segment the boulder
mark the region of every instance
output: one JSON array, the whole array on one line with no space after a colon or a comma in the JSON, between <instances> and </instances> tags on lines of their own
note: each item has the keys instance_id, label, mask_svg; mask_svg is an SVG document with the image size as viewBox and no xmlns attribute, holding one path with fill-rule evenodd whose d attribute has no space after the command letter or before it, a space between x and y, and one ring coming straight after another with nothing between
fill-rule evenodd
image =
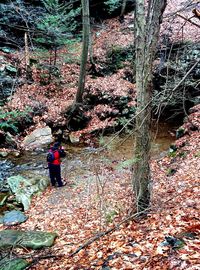
<instances>
[{"instance_id":1,"label":"boulder","mask_svg":"<svg viewBox=\"0 0 200 270\"><path fill-rule=\"evenodd\" d=\"M13 151L10 151L10 155L12 155L14 157L19 157L21 155L20 151L15 150L11 150Z\"/></svg>"},{"instance_id":2,"label":"boulder","mask_svg":"<svg viewBox=\"0 0 200 270\"><path fill-rule=\"evenodd\" d=\"M53 142L53 138L51 130L49 127L44 127L42 128L38 128L35 130L30 134L26 136L23 142L23 146L27 149L31 150L32 149L41 148L44 146L49 144Z\"/></svg>"},{"instance_id":3,"label":"boulder","mask_svg":"<svg viewBox=\"0 0 200 270\"><path fill-rule=\"evenodd\" d=\"M31 198L33 195L46 189L49 184L49 178L46 176L32 173L28 173L25 176L19 175L12 176L7 179L7 182L11 190L15 195L17 201L22 203L25 211L29 208L31 202Z\"/></svg>"},{"instance_id":4,"label":"boulder","mask_svg":"<svg viewBox=\"0 0 200 270\"><path fill-rule=\"evenodd\" d=\"M0 270L21 270L26 269L29 264L30 263L25 260L20 258L15 258L13 259L9 258L5 258L0 261Z\"/></svg>"},{"instance_id":5,"label":"boulder","mask_svg":"<svg viewBox=\"0 0 200 270\"><path fill-rule=\"evenodd\" d=\"M8 152L4 151L0 151L0 157L3 157L4 158L8 156Z\"/></svg>"},{"instance_id":6,"label":"boulder","mask_svg":"<svg viewBox=\"0 0 200 270\"><path fill-rule=\"evenodd\" d=\"M27 219L27 218L21 211L13 210L9 212L4 215L3 220L3 224L7 226L16 225L17 225L26 221Z\"/></svg>"},{"instance_id":7,"label":"boulder","mask_svg":"<svg viewBox=\"0 0 200 270\"><path fill-rule=\"evenodd\" d=\"M76 144L80 143L80 135L76 134L75 132L71 132L69 135L69 139L72 144Z\"/></svg>"},{"instance_id":8,"label":"boulder","mask_svg":"<svg viewBox=\"0 0 200 270\"><path fill-rule=\"evenodd\" d=\"M0 248L4 248L16 246L19 247L24 247L34 249L38 249L52 246L57 235L56 233L45 232L39 231L27 231L7 230L2 230L4 231L0 231Z\"/></svg>"}]
</instances>

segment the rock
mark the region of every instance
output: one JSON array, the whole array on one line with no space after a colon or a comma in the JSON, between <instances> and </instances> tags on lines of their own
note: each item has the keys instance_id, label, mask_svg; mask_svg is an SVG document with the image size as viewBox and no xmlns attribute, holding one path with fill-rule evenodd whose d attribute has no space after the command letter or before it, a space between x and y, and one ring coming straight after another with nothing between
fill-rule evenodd
<instances>
[{"instance_id":1,"label":"rock","mask_svg":"<svg viewBox=\"0 0 200 270\"><path fill-rule=\"evenodd\" d=\"M124 116L124 115L128 115L129 114L129 110L130 109L126 108L124 109L123 109L121 114Z\"/></svg>"},{"instance_id":2,"label":"rock","mask_svg":"<svg viewBox=\"0 0 200 270\"><path fill-rule=\"evenodd\" d=\"M12 135L8 132L6 132L6 136L5 140L8 145L14 147L16 147L17 146L14 136Z\"/></svg>"},{"instance_id":3,"label":"rock","mask_svg":"<svg viewBox=\"0 0 200 270\"><path fill-rule=\"evenodd\" d=\"M49 127L45 127L43 128L39 128L33 131L30 135L26 136L23 142L24 147L27 149L31 149L40 148L44 146L45 145L52 143L53 141L52 133L50 128Z\"/></svg>"},{"instance_id":4,"label":"rock","mask_svg":"<svg viewBox=\"0 0 200 270\"><path fill-rule=\"evenodd\" d=\"M0 157L3 157L4 158L8 156L8 152L4 151L0 151Z\"/></svg>"},{"instance_id":5,"label":"rock","mask_svg":"<svg viewBox=\"0 0 200 270\"><path fill-rule=\"evenodd\" d=\"M15 195L17 201L22 203L25 211L29 208L31 202L31 198L33 195L46 189L46 188L49 184L49 178L46 176L28 172L23 174L26 176L18 175L12 176L7 179L7 182L11 190Z\"/></svg>"},{"instance_id":6,"label":"rock","mask_svg":"<svg viewBox=\"0 0 200 270\"><path fill-rule=\"evenodd\" d=\"M27 231L7 230L2 230L4 231L0 231L0 248L4 248L16 246L21 247L23 247L35 249L39 249L44 247L48 247L52 246L57 235L56 233L45 232L39 231Z\"/></svg>"},{"instance_id":7,"label":"rock","mask_svg":"<svg viewBox=\"0 0 200 270\"><path fill-rule=\"evenodd\" d=\"M15 151L11 151L10 154L11 155L14 157L19 157L21 155L20 151L14 150Z\"/></svg>"},{"instance_id":8,"label":"rock","mask_svg":"<svg viewBox=\"0 0 200 270\"><path fill-rule=\"evenodd\" d=\"M4 193L0 193L0 206L3 206L5 204L7 197L8 199L8 194Z\"/></svg>"},{"instance_id":9,"label":"rock","mask_svg":"<svg viewBox=\"0 0 200 270\"><path fill-rule=\"evenodd\" d=\"M174 249L179 249L183 248L184 244L185 246L185 241L183 239L177 238L173 236L165 236L165 241L163 241L160 245L160 246L164 246L169 245Z\"/></svg>"},{"instance_id":10,"label":"rock","mask_svg":"<svg viewBox=\"0 0 200 270\"><path fill-rule=\"evenodd\" d=\"M15 67L11 65L7 65L6 67L6 71L11 74L16 74L17 72L17 71L16 67Z\"/></svg>"},{"instance_id":11,"label":"rock","mask_svg":"<svg viewBox=\"0 0 200 270\"><path fill-rule=\"evenodd\" d=\"M9 212L4 215L3 219L3 223L5 226L16 225L17 225L26 221L27 219L27 217L20 211L13 210Z\"/></svg>"},{"instance_id":12,"label":"rock","mask_svg":"<svg viewBox=\"0 0 200 270\"><path fill-rule=\"evenodd\" d=\"M69 140L69 131L68 130L64 130L63 133L63 138L62 138L64 142L68 142Z\"/></svg>"},{"instance_id":13,"label":"rock","mask_svg":"<svg viewBox=\"0 0 200 270\"><path fill-rule=\"evenodd\" d=\"M182 127L180 127L180 128L176 130L176 139L178 139L184 136L185 134L185 129Z\"/></svg>"},{"instance_id":14,"label":"rock","mask_svg":"<svg viewBox=\"0 0 200 270\"><path fill-rule=\"evenodd\" d=\"M198 97L194 97L193 101L194 99L194 105L196 105L200 104L200 96L196 96Z\"/></svg>"},{"instance_id":15,"label":"rock","mask_svg":"<svg viewBox=\"0 0 200 270\"><path fill-rule=\"evenodd\" d=\"M70 133L69 135L69 139L72 144L76 144L80 142L80 136L76 135L78 134Z\"/></svg>"},{"instance_id":16,"label":"rock","mask_svg":"<svg viewBox=\"0 0 200 270\"><path fill-rule=\"evenodd\" d=\"M19 258L12 259L8 258L5 258L0 261L0 270L21 270L26 269L29 264L26 260Z\"/></svg>"},{"instance_id":17,"label":"rock","mask_svg":"<svg viewBox=\"0 0 200 270\"><path fill-rule=\"evenodd\" d=\"M3 216L0 216L0 224L3 224Z\"/></svg>"}]
</instances>

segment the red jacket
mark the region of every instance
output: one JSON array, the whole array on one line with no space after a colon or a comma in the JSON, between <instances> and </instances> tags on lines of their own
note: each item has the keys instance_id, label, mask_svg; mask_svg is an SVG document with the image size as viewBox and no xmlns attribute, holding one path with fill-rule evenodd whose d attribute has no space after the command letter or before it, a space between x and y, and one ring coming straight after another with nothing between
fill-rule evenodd
<instances>
[{"instance_id":1,"label":"red jacket","mask_svg":"<svg viewBox=\"0 0 200 270\"><path fill-rule=\"evenodd\" d=\"M60 165L61 164L60 155L58 150L54 150L56 151L53 151L55 159L54 158L53 162L52 162L49 164Z\"/></svg>"}]
</instances>

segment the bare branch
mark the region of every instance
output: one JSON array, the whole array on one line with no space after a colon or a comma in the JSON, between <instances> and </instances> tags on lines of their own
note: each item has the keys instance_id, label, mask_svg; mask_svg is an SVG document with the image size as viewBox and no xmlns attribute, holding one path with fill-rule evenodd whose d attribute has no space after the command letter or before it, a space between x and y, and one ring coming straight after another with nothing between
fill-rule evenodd
<instances>
[{"instance_id":1,"label":"bare branch","mask_svg":"<svg viewBox=\"0 0 200 270\"><path fill-rule=\"evenodd\" d=\"M100 233L96 235L87 241L79 247L72 253L67 257L72 257L76 254L81 250L87 247L94 242L104 236L118 229L119 229L120 225L122 225L122 224L135 218L141 216L139 215L144 214L149 210L151 209L149 208L145 209L145 210L138 213L136 213L127 217L121 221L121 222L117 224L112 228L111 228L108 230Z\"/></svg>"},{"instance_id":2,"label":"bare branch","mask_svg":"<svg viewBox=\"0 0 200 270\"><path fill-rule=\"evenodd\" d=\"M177 13L177 17L178 16L183 19L198 27L200 28L200 25L192 21L191 19L192 18L196 16L193 16L190 18L187 18L182 15L179 13Z\"/></svg>"}]
</instances>

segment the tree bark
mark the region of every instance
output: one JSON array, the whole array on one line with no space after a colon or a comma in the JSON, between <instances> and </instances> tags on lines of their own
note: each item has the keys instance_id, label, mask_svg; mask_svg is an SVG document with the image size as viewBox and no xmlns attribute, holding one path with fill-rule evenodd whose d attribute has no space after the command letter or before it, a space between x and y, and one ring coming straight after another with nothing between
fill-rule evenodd
<instances>
[{"instance_id":1,"label":"tree bark","mask_svg":"<svg viewBox=\"0 0 200 270\"><path fill-rule=\"evenodd\" d=\"M86 67L88 55L89 44L90 26L89 4L89 0L81 0L82 6L82 16L83 30L82 53L81 62L80 73L79 77L78 88L76 96L76 103L81 103L82 101L84 91L85 83L86 71Z\"/></svg>"},{"instance_id":2,"label":"tree bark","mask_svg":"<svg viewBox=\"0 0 200 270\"><path fill-rule=\"evenodd\" d=\"M122 4L121 13L120 11L120 15L119 18L120 16L121 21L124 21L124 14L126 7L127 0L123 0Z\"/></svg>"},{"instance_id":3,"label":"tree bark","mask_svg":"<svg viewBox=\"0 0 200 270\"><path fill-rule=\"evenodd\" d=\"M29 52L28 39L27 32L25 32L24 36L25 52L25 63L26 75L26 79L29 80L27 81L32 80L32 73L30 65L30 56Z\"/></svg>"},{"instance_id":4,"label":"tree bark","mask_svg":"<svg viewBox=\"0 0 200 270\"><path fill-rule=\"evenodd\" d=\"M159 0L149 1L147 15L145 15L145 0L136 0L135 17L135 42L136 58L135 62L136 68L136 77L137 99L136 122L136 128L134 158L134 165L133 184L136 196L136 202L137 212L141 212L148 208L150 203L150 187L151 179L149 163L150 159L150 153L151 133L150 129L151 121L151 110L152 88L152 74L153 60L154 60L162 16L166 5L166 0Z\"/></svg>"}]
</instances>

